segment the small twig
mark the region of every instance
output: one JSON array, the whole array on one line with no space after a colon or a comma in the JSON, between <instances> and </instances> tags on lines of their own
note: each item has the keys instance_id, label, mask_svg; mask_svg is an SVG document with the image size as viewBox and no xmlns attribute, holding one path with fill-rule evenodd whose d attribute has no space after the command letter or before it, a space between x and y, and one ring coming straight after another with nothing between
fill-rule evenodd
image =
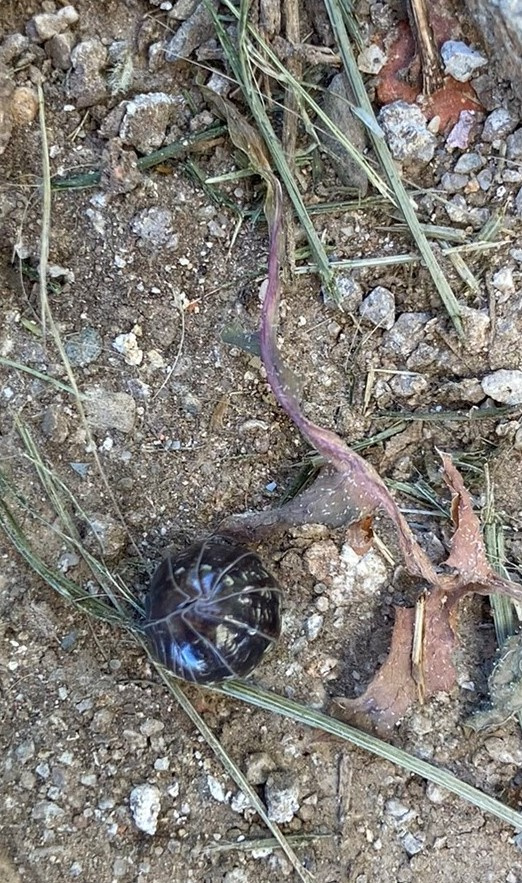
<instances>
[{"instance_id":1,"label":"small twig","mask_svg":"<svg viewBox=\"0 0 522 883\"><path fill-rule=\"evenodd\" d=\"M428 96L442 87L443 83L443 76L440 56L437 48L429 18L428 7L426 0L408 0L408 10L411 27L415 37L422 67L423 93Z\"/></svg>"}]
</instances>

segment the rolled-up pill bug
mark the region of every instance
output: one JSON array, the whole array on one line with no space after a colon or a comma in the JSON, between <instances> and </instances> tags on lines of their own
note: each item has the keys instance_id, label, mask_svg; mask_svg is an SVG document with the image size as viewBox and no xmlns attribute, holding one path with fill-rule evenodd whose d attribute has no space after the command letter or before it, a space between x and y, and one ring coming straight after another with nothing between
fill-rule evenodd
<instances>
[{"instance_id":1,"label":"rolled-up pill bug","mask_svg":"<svg viewBox=\"0 0 522 883\"><path fill-rule=\"evenodd\" d=\"M167 555L154 574L146 600L144 629L157 659L177 676L185 680L201 684L217 683L226 679L245 677L258 665L265 653L279 639L281 628L281 590L256 553L224 536L214 535L174 555Z\"/></svg>"}]
</instances>

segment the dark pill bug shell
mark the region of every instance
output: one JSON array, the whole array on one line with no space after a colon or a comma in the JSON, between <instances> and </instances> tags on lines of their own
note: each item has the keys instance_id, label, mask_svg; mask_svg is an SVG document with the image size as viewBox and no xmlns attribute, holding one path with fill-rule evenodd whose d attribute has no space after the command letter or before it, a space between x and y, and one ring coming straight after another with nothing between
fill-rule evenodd
<instances>
[{"instance_id":1,"label":"dark pill bug shell","mask_svg":"<svg viewBox=\"0 0 522 883\"><path fill-rule=\"evenodd\" d=\"M244 678L258 665L266 651L278 640L281 629L281 590L258 556L248 548L224 537L213 536L176 555L168 555L155 572L146 601L146 619L144 627L155 655L162 664L183 680L204 684L216 683L229 678Z\"/></svg>"}]
</instances>

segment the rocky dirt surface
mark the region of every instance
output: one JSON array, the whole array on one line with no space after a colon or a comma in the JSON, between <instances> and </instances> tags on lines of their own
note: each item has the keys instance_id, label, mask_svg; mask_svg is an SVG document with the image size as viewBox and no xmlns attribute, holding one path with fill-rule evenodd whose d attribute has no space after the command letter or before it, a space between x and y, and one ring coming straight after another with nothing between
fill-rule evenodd
<instances>
[{"instance_id":1,"label":"rocky dirt surface","mask_svg":"<svg viewBox=\"0 0 522 883\"><path fill-rule=\"evenodd\" d=\"M85 517L77 527L93 552L101 535L106 564L141 596L164 549L207 534L228 514L277 505L297 475L308 447L274 402L258 355L223 341L225 330L256 331L267 255L266 229L259 215L263 188L254 176L205 185L206 180L237 171L242 161L198 87L201 82L226 91L246 114L240 98L218 74L227 72L202 3L80 0L73 5L8 0L0 10L1 293L0 438L2 466L33 509L22 525L47 563L81 580L79 561L53 529L55 516L22 449L15 418L24 419L44 457L79 501ZM387 64L407 23L400 3L357 3L365 45L358 59L372 99L386 105L379 118L423 222L451 228L434 246L462 307L463 341L456 335L425 268L413 261L340 272L341 309L324 294L314 273L285 274L280 343L286 359L299 376L308 414L354 444L393 426L395 434L369 448L366 455L385 478L430 488L433 500L400 496L401 505L432 559L442 561L449 534L436 448L453 453L479 505L484 502L484 464L488 462L514 580L522 563L521 295L522 125L520 106L507 81L501 81L469 23L453 17L442 56L460 88L474 88L444 120L441 104L431 116L408 103ZM87 619L31 572L0 536L2 744L0 878L11 883L39 881L244 883L298 879L282 853L263 842L268 832L127 635ZM202 690L186 692L260 795L318 883L389 881L522 881L522 854L516 832L414 775L302 727ZM413 603L417 592L375 547L362 557L348 547L345 534L319 527L294 530L260 549L285 591L282 642L254 675L256 682L318 708L329 709L330 697L358 695L387 653L395 603ZM471 732L465 722L484 705L496 648L489 604L476 596L463 603L458 690L412 710L389 739L519 808L522 741L517 720L505 719L496 731ZM344 176L342 153L329 160L303 128L298 137L300 186L310 210L337 201L338 210L313 214L316 229L335 260L414 253L395 211L381 201L357 202L368 182ZM52 180L100 170L90 187L53 190L49 296L113 498L101 481L73 398L55 382L68 382L58 351L42 334L36 278L41 224L41 147L36 86L43 83ZM335 50L325 15L310 2L302 9L302 41ZM213 133L173 160L140 169L139 158L170 144L187 142L210 128ZM466 267L441 251L460 243L472 244L493 229L493 248L465 252ZM277 4L260 4L264 33L277 41ZM326 88L338 70L324 62L310 66L309 79Z\"/></svg>"}]
</instances>

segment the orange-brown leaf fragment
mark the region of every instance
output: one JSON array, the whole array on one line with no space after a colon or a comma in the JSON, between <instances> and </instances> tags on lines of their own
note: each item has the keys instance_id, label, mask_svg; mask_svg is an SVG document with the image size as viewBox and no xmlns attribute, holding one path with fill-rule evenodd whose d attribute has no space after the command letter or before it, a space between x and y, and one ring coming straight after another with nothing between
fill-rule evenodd
<instances>
[{"instance_id":1,"label":"orange-brown leaf fragment","mask_svg":"<svg viewBox=\"0 0 522 883\"><path fill-rule=\"evenodd\" d=\"M453 655L457 643L453 626L454 610L443 588L438 587L426 596L424 607L424 623L421 656L415 667L412 656L414 643L415 613L414 608L396 608L396 616L388 657L376 674L364 693L356 699L336 698L335 703L339 717L353 721L355 717L360 725L374 727L380 734L389 731L398 723L415 700L424 701L441 692L451 692L457 684Z\"/></svg>"},{"instance_id":2,"label":"orange-brown leaf fragment","mask_svg":"<svg viewBox=\"0 0 522 883\"><path fill-rule=\"evenodd\" d=\"M335 699L337 714L340 718L365 722L367 726L372 725L380 732L387 732L400 720L416 698L417 690L412 674L411 660L412 656L414 617L414 608L399 608L395 610L396 615L388 657L374 677L364 694L354 700L341 697Z\"/></svg>"},{"instance_id":3,"label":"orange-brown leaf fragment","mask_svg":"<svg viewBox=\"0 0 522 883\"><path fill-rule=\"evenodd\" d=\"M451 553L445 564L453 568L462 576L468 577L470 582L474 582L484 579L489 579L493 574L492 569L487 559L479 519L474 513L471 497L464 484L462 477L454 465L449 454L441 453L443 465L443 474L445 481L452 493L451 516L456 529L451 542Z\"/></svg>"}]
</instances>

